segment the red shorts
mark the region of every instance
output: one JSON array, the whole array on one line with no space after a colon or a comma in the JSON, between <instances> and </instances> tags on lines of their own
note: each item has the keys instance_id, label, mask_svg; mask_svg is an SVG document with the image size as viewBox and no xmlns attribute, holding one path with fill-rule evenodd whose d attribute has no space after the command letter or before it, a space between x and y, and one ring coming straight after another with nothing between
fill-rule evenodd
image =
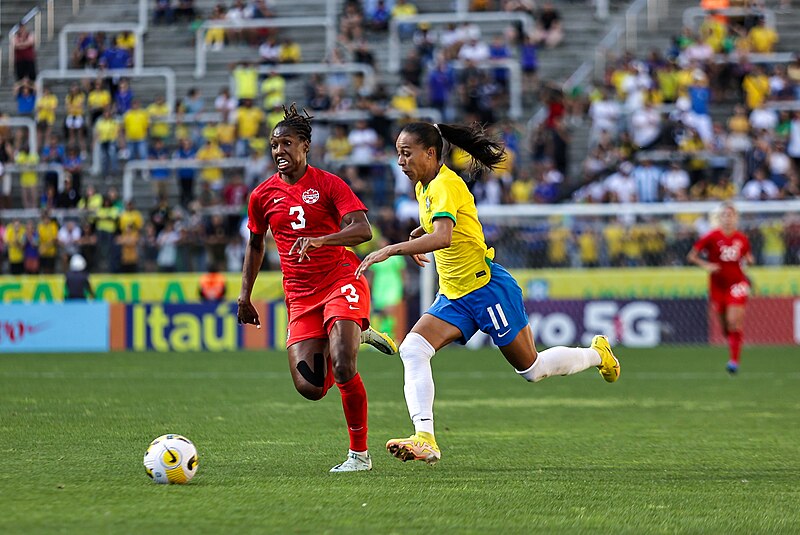
<instances>
[{"instance_id":1,"label":"red shorts","mask_svg":"<svg viewBox=\"0 0 800 535\"><path fill-rule=\"evenodd\" d=\"M287 295L286 300L288 319L287 347L303 340L321 338L327 338L335 320L340 319L351 320L360 325L363 331L369 327L370 305L370 291L366 278L362 276L358 279L351 278L341 280L327 288L321 288L314 294L300 297Z\"/></svg>"},{"instance_id":2,"label":"red shorts","mask_svg":"<svg viewBox=\"0 0 800 535\"><path fill-rule=\"evenodd\" d=\"M724 289L720 289L715 287L711 287L710 292L710 299L713 307L718 313L722 313L728 306L735 305L745 305L750 293L750 284L746 281L742 281L732 285L728 288Z\"/></svg>"}]
</instances>

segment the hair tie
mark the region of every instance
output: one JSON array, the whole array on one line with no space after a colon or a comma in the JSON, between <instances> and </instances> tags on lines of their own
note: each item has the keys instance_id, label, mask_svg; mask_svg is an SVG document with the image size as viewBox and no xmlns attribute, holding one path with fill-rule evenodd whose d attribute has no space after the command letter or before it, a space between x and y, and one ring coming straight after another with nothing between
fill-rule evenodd
<instances>
[{"instance_id":1,"label":"hair tie","mask_svg":"<svg viewBox=\"0 0 800 535\"><path fill-rule=\"evenodd\" d=\"M441 165L445 162L445 156L450 152L451 144L444 137L437 123L433 123L433 127L437 130L442 140L442 149L439 161L438 163Z\"/></svg>"}]
</instances>

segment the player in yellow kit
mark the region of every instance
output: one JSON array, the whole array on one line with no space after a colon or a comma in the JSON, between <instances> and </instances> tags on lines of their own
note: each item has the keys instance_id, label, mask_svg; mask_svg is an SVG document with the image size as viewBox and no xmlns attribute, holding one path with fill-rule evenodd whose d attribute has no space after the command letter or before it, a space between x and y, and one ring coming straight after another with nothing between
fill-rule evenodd
<instances>
[{"instance_id":1,"label":"player in yellow kit","mask_svg":"<svg viewBox=\"0 0 800 535\"><path fill-rule=\"evenodd\" d=\"M434 252L439 279L439 294L426 313L416 323L401 345L399 352L404 366L406 402L416 433L408 438L390 440L386 445L390 453L401 460L420 460L432 464L440 459L441 453L434 436L433 413L434 386L430 361L436 351L452 342L464 344L479 330L489 334L518 374L532 382L556 375L571 375L596 365L606 382L615 382L619 376L620 367L605 336L595 336L590 348L553 347L537 354L520 287L511 275L494 260L494 249L487 247L473 197L463 180L443 163L446 143L466 151L478 166L491 169L503 160L503 146L485 134L481 127L416 122L405 125L396 141L399 166L414 184L419 207L421 225L411 232L409 241L389 245L367 256L356 271L358 277L371 265L395 255L409 255L421 268L428 260L425 253Z\"/></svg>"}]
</instances>

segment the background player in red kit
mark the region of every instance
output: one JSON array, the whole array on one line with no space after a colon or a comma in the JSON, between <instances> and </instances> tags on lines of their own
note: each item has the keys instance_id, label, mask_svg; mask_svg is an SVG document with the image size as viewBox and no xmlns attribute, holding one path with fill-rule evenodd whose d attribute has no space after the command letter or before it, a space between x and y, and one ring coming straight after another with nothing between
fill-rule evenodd
<instances>
[{"instance_id":1,"label":"background player in red kit","mask_svg":"<svg viewBox=\"0 0 800 535\"><path fill-rule=\"evenodd\" d=\"M687 257L688 261L701 267L710 273L710 300L714 310L718 313L723 330L728 340L730 358L726 368L729 373L734 374L738 371L740 353L742 344L745 307L750 291L750 283L742 269L743 263L752 264L753 258L748 238L737 229L738 213L734 205L726 202L722 204L718 211L719 226L700 238L694 245Z\"/></svg>"},{"instance_id":2,"label":"background player in red kit","mask_svg":"<svg viewBox=\"0 0 800 535\"><path fill-rule=\"evenodd\" d=\"M310 116L299 115L293 104L271 133L271 152L278 172L256 187L250 196L248 228L251 232L244 259L241 292L237 302L239 323L260 325L258 315L249 299L264 256L264 238L268 229L272 231L280 256L289 322L287 346L291 374L297 391L309 400L321 400L335 381L340 390L350 438L348 457L344 462L332 468L330 472L370 471L372 464L367 445L367 395L357 368L357 354L360 343L369 343L388 355L397 352L396 346L390 338L369 328L370 292L364 278L356 279L354 273L360 262L356 255L345 248L371 240L371 228L366 216L366 208L340 177L308 165L307 159L311 138Z\"/></svg>"}]
</instances>

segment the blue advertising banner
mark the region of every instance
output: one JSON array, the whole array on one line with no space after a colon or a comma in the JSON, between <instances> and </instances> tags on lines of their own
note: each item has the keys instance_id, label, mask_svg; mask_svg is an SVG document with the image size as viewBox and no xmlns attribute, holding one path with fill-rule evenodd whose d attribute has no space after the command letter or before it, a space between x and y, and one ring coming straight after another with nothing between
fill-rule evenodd
<instances>
[{"instance_id":1,"label":"blue advertising banner","mask_svg":"<svg viewBox=\"0 0 800 535\"><path fill-rule=\"evenodd\" d=\"M15 352L104 352L109 350L109 304L101 302L65 302L67 303L7 304L0 307L0 353Z\"/></svg>"}]
</instances>

